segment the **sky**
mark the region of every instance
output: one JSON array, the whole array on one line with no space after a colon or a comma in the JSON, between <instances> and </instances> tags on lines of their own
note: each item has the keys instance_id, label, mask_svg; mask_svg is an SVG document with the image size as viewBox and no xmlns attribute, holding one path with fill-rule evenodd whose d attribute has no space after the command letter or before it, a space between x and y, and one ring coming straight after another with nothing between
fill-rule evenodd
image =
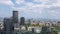
<instances>
[{"instance_id":1,"label":"sky","mask_svg":"<svg viewBox=\"0 0 60 34\"><path fill-rule=\"evenodd\" d=\"M60 0L0 0L0 17L11 17L12 15L12 11L15 10L19 11L19 17L23 17L22 16L26 18L43 18L56 19L60 19Z\"/></svg>"}]
</instances>

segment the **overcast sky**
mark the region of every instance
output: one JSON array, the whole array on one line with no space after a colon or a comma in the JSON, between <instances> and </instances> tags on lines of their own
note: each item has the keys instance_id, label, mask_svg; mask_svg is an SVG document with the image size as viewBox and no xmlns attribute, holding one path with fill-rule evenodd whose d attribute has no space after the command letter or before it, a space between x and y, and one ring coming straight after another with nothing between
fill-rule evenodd
<instances>
[{"instance_id":1,"label":"overcast sky","mask_svg":"<svg viewBox=\"0 0 60 34\"><path fill-rule=\"evenodd\" d=\"M0 17L11 17L12 15L12 11L14 10L18 10L19 12L19 17L24 16L26 18L47 18L56 19L60 19L60 0L0 0Z\"/></svg>"}]
</instances>

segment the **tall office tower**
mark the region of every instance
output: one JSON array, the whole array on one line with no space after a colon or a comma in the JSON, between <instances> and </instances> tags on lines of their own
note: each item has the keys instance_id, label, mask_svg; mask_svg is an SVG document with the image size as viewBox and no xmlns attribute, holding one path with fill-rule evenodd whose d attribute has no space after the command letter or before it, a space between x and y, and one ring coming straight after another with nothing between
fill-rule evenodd
<instances>
[{"instance_id":1,"label":"tall office tower","mask_svg":"<svg viewBox=\"0 0 60 34\"><path fill-rule=\"evenodd\" d=\"M11 19L7 18L4 18L4 33L7 34L13 34L14 28L13 24Z\"/></svg>"},{"instance_id":2,"label":"tall office tower","mask_svg":"<svg viewBox=\"0 0 60 34\"><path fill-rule=\"evenodd\" d=\"M25 19L26 18L22 17L20 19L20 25L25 25Z\"/></svg>"},{"instance_id":3,"label":"tall office tower","mask_svg":"<svg viewBox=\"0 0 60 34\"><path fill-rule=\"evenodd\" d=\"M31 25L31 19L28 19L28 25Z\"/></svg>"},{"instance_id":4,"label":"tall office tower","mask_svg":"<svg viewBox=\"0 0 60 34\"><path fill-rule=\"evenodd\" d=\"M13 23L18 23L18 11L13 11Z\"/></svg>"}]
</instances>

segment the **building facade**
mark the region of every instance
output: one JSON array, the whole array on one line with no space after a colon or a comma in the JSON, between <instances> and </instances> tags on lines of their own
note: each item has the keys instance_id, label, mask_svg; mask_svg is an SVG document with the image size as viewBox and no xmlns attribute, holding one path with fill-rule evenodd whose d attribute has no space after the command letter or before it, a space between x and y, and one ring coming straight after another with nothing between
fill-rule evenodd
<instances>
[{"instance_id":1,"label":"building facade","mask_svg":"<svg viewBox=\"0 0 60 34\"><path fill-rule=\"evenodd\" d=\"M22 17L20 19L20 25L25 25L25 19L26 18Z\"/></svg>"},{"instance_id":2,"label":"building facade","mask_svg":"<svg viewBox=\"0 0 60 34\"><path fill-rule=\"evenodd\" d=\"M13 11L13 23L18 23L18 11Z\"/></svg>"},{"instance_id":3,"label":"building facade","mask_svg":"<svg viewBox=\"0 0 60 34\"><path fill-rule=\"evenodd\" d=\"M13 24L11 19L8 18L4 18L4 34L13 34L14 28Z\"/></svg>"}]
</instances>

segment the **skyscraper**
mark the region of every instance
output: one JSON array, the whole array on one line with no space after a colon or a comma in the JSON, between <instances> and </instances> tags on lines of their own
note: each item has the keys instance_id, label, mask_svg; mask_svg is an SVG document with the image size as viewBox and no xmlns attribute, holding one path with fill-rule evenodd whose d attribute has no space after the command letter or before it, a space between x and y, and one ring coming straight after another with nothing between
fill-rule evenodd
<instances>
[{"instance_id":1,"label":"skyscraper","mask_svg":"<svg viewBox=\"0 0 60 34\"><path fill-rule=\"evenodd\" d=\"M4 33L7 34L14 34L12 32L14 31L14 27L11 19L9 18L4 18Z\"/></svg>"},{"instance_id":2,"label":"skyscraper","mask_svg":"<svg viewBox=\"0 0 60 34\"><path fill-rule=\"evenodd\" d=\"M25 19L26 18L22 17L20 19L20 25L25 25Z\"/></svg>"},{"instance_id":3,"label":"skyscraper","mask_svg":"<svg viewBox=\"0 0 60 34\"><path fill-rule=\"evenodd\" d=\"M13 23L18 23L18 11L13 11Z\"/></svg>"},{"instance_id":4,"label":"skyscraper","mask_svg":"<svg viewBox=\"0 0 60 34\"><path fill-rule=\"evenodd\" d=\"M51 34L50 27L44 26L42 28L41 34Z\"/></svg>"},{"instance_id":5,"label":"skyscraper","mask_svg":"<svg viewBox=\"0 0 60 34\"><path fill-rule=\"evenodd\" d=\"M31 19L29 19L28 22L29 22L28 25L32 24L31 23Z\"/></svg>"}]
</instances>

